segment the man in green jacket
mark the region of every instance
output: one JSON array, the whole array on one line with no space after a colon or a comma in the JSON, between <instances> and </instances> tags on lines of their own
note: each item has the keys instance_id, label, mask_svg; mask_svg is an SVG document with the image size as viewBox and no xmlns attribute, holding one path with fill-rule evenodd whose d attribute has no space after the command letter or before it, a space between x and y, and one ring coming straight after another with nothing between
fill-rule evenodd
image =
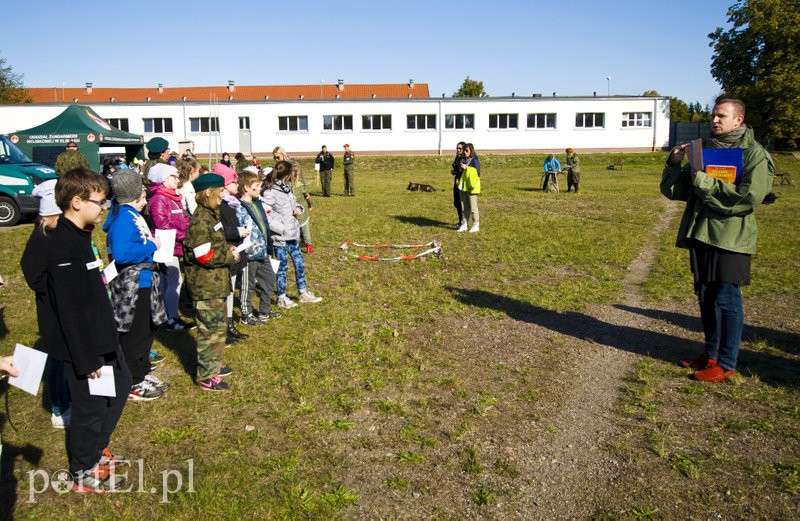
<instances>
[{"instance_id":1,"label":"man in green jacket","mask_svg":"<svg viewBox=\"0 0 800 521\"><path fill-rule=\"evenodd\" d=\"M738 185L726 183L701 171L692 171L688 163L681 167L688 145L674 148L667 159L660 186L661 193L669 199L686 201L686 207L680 223L676 246L689 249L690 264L704 331L705 352L691 361L682 361L681 365L695 369L694 377L701 381L721 382L735 373L744 318L740 286L749 284L751 257L756 251L757 227L754 212L771 189L774 172L772 158L754 139L753 131L744 124L745 106L739 99L719 99L712 112L711 137L703 141L703 148L741 148L743 152L743 167Z\"/></svg>"},{"instance_id":2,"label":"man in green jacket","mask_svg":"<svg viewBox=\"0 0 800 521\"><path fill-rule=\"evenodd\" d=\"M78 168L90 169L88 162L84 156L78 151L78 146L75 141L71 141L66 145L66 150L58 155L54 166L56 173L60 176L69 171Z\"/></svg>"}]
</instances>

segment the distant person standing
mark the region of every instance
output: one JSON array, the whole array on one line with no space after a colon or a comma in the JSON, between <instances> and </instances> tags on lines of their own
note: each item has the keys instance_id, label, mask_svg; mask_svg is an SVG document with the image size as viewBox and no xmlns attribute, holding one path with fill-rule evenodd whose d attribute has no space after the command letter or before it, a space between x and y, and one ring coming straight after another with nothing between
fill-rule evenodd
<instances>
[{"instance_id":1,"label":"distant person standing","mask_svg":"<svg viewBox=\"0 0 800 521\"><path fill-rule=\"evenodd\" d=\"M453 203L458 215L458 223L455 227L460 228L463 222L463 212L459 187L460 178L462 173L461 164L463 157L463 149L466 143L462 141L457 144L456 151L456 155L452 163L451 174L454 178L453 193L454 198Z\"/></svg>"},{"instance_id":2,"label":"distant person standing","mask_svg":"<svg viewBox=\"0 0 800 521\"><path fill-rule=\"evenodd\" d=\"M756 251L758 230L754 212L771 189L774 177L774 164L771 157L755 139L753 130L744 124L745 104L738 99L721 99L715 103L710 124L711 136L703 141L703 149L741 149L743 163L738 184L725 182L702 171L694 171L688 163L681 168L681 163L686 154L686 145L674 148L667 159L660 186L661 193L669 199L687 201L679 227L676 246L689 249L689 260L699 304L705 343L704 352L692 360L680 362L685 367L695 369L694 379L720 383L735 373L744 321L741 286L750 284L751 257Z\"/></svg>"},{"instance_id":3,"label":"distant person standing","mask_svg":"<svg viewBox=\"0 0 800 521\"><path fill-rule=\"evenodd\" d=\"M567 171L567 176L568 192L571 192L573 186L577 194L579 190L580 176L580 162L579 158L572 148L567 148L565 151L566 155L565 164Z\"/></svg>"},{"instance_id":4,"label":"distant person standing","mask_svg":"<svg viewBox=\"0 0 800 521\"><path fill-rule=\"evenodd\" d=\"M223 152L222 156L222 160L219 162L229 168L233 168L232 162L230 161L230 157L228 153L227 152Z\"/></svg>"},{"instance_id":5,"label":"distant person standing","mask_svg":"<svg viewBox=\"0 0 800 521\"><path fill-rule=\"evenodd\" d=\"M58 155L55 164L56 173L61 176L68 171L78 168L82 168L88 170L90 169L88 162L84 156L78 151L78 144L74 141L70 141L67 145L65 151Z\"/></svg>"},{"instance_id":6,"label":"distant person standing","mask_svg":"<svg viewBox=\"0 0 800 521\"><path fill-rule=\"evenodd\" d=\"M481 171L480 162L475 151L474 147L470 142L464 145L462 153L462 161L460 165L462 172L459 185L461 201L463 206L464 217L462 223L456 232L462 232L467 231L470 217L471 215L473 219L473 224L469 231L471 233L479 232L480 219L478 205L478 195L481 191L480 175Z\"/></svg>"},{"instance_id":7,"label":"distant person standing","mask_svg":"<svg viewBox=\"0 0 800 521\"><path fill-rule=\"evenodd\" d=\"M333 155L328 152L327 147L323 145L320 152L316 157L315 162L319 167L322 183L323 197L330 197L330 188L332 176L332 171L335 161Z\"/></svg>"},{"instance_id":8,"label":"distant person standing","mask_svg":"<svg viewBox=\"0 0 800 521\"><path fill-rule=\"evenodd\" d=\"M145 164L142 172L142 175L146 176L151 166L157 163L167 164L170 156L170 150L168 141L166 139L159 137L155 137L146 142L148 160Z\"/></svg>"},{"instance_id":9,"label":"distant person standing","mask_svg":"<svg viewBox=\"0 0 800 521\"><path fill-rule=\"evenodd\" d=\"M557 183L556 175L561 171L561 165L557 157L552 154L548 154L543 165L544 173L544 179L542 191L547 191L549 183Z\"/></svg>"},{"instance_id":10,"label":"distant person standing","mask_svg":"<svg viewBox=\"0 0 800 521\"><path fill-rule=\"evenodd\" d=\"M350 144L344 144L344 151L343 161L344 171L344 196L355 196L354 178L355 172L354 159L354 155L350 148Z\"/></svg>"}]
</instances>

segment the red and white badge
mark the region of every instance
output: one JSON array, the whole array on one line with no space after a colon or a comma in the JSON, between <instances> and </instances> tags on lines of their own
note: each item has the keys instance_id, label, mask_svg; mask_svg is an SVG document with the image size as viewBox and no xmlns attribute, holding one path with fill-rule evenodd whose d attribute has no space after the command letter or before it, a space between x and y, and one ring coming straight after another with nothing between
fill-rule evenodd
<instances>
[{"instance_id":1,"label":"red and white badge","mask_svg":"<svg viewBox=\"0 0 800 521\"><path fill-rule=\"evenodd\" d=\"M93 133L89 133L87 136L87 141L92 142L94 142L96 138L94 134Z\"/></svg>"}]
</instances>

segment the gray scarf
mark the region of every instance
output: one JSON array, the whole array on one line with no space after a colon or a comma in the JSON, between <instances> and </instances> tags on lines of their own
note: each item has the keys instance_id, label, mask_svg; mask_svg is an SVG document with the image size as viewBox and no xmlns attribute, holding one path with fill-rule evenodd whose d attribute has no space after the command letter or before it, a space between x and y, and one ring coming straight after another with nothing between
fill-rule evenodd
<instances>
[{"instance_id":1,"label":"gray scarf","mask_svg":"<svg viewBox=\"0 0 800 521\"><path fill-rule=\"evenodd\" d=\"M705 142L706 148L733 148L742 138L747 130L746 124L742 124L741 126L725 134L708 137Z\"/></svg>"}]
</instances>

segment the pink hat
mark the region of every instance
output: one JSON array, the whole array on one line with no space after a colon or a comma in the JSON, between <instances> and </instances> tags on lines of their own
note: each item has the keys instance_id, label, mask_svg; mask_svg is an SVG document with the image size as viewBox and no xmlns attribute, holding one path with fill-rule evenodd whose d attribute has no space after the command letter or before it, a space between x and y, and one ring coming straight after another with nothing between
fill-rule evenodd
<instances>
[{"instance_id":1,"label":"pink hat","mask_svg":"<svg viewBox=\"0 0 800 521\"><path fill-rule=\"evenodd\" d=\"M223 177L225 185L226 186L231 183L237 182L238 178L237 174L234 170L227 166L221 163L216 163L213 168L213 173Z\"/></svg>"}]
</instances>

